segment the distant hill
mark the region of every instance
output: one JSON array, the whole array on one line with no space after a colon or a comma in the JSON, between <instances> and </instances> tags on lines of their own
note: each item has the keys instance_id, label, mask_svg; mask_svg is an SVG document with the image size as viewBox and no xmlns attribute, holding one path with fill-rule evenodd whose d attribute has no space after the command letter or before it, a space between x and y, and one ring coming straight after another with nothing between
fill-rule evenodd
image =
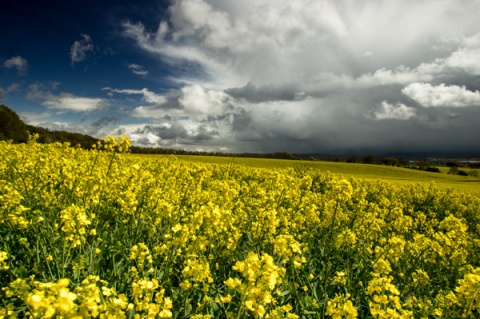
<instances>
[{"instance_id":1,"label":"distant hill","mask_svg":"<svg viewBox=\"0 0 480 319\"><path fill-rule=\"evenodd\" d=\"M79 145L83 148L90 149L92 145L97 143L97 139L91 136L78 133L73 133L62 131L51 131L44 128L25 124L16 113L5 105L0 105L0 140L11 140L15 143L26 143L30 134L39 134L40 137L37 141L41 143L64 142L69 142L73 146Z\"/></svg>"}]
</instances>

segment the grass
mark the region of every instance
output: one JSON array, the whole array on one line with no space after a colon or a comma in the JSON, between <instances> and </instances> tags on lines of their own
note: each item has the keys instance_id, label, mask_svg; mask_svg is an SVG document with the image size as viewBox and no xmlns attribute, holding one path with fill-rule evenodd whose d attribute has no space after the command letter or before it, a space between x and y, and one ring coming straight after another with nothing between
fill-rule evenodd
<instances>
[{"instance_id":1,"label":"grass","mask_svg":"<svg viewBox=\"0 0 480 319\"><path fill-rule=\"evenodd\" d=\"M207 163L223 165L244 165L249 167L270 168L287 168L291 167L295 169L302 170L312 169L324 172L329 172L338 175L351 176L362 179L369 180L382 180L391 183L405 185L420 183L423 184L433 181L439 187L445 189L450 187L458 191L465 191L475 193L480 193L480 178L454 175L447 174L448 169L445 169L440 173L427 172L405 168L380 165L349 163L318 161L284 160L276 159L252 158L240 158L209 156L200 156L178 155L177 158L187 162Z\"/></svg>"}]
</instances>

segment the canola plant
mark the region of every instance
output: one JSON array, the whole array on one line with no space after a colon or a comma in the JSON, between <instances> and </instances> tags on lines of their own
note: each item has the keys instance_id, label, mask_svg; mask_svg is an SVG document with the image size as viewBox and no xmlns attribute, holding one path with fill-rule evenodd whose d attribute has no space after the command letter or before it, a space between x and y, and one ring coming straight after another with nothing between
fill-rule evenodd
<instances>
[{"instance_id":1,"label":"canola plant","mask_svg":"<svg viewBox=\"0 0 480 319\"><path fill-rule=\"evenodd\" d=\"M85 150L58 143L48 145L36 143L34 137L26 144L0 143L0 318L291 318L479 318L480 308L480 197L475 194L438 190L434 184L399 186L344 177L307 169L260 169L234 165L185 164L174 157L140 157L125 153L130 145L129 139L108 137L91 150Z\"/></svg>"}]
</instances>

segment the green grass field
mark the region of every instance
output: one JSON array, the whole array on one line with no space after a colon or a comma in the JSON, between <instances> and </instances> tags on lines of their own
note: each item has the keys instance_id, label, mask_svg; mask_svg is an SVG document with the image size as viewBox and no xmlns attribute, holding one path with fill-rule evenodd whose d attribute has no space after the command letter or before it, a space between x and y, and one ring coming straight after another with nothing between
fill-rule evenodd
<instances>
[{"instance_id":1,"label":"green grass field","mask_svg":"<svg viewBox=\"0 0 480 319\"><path fill-rule=\"evenodd\" d=\"M452 175L447 174L448 169L442 169L442 173L427 172L405 168L380 165L317 161L284 160L276 159L250 158L237 158L227 157L205 156L178 155L176 157L184 161L190 162L207 163L223 165L243 165L251 167L270 168L284 168L293 167L294 169L305 170L310 169L319 170L323 172L329 172L338 175L351 176L362 179L371 180L382 180L391 183L403 185L434 182L439 188L446 188L450 187L460 191L466 191L476 193L480 193L480 178Z\"/></svg>"}]
</instances>

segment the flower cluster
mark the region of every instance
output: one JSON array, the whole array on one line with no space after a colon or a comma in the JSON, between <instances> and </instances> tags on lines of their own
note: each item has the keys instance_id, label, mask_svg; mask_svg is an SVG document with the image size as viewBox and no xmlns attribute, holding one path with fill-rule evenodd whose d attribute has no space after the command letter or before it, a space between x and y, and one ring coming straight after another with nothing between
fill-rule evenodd
<instances>
[{"instance_id":1,"label":"flower cluster","mask_svg":"<svg viewBox=\"0 0 480 319\"><path fill-rule=\"evenodd\" d=\"M358 314L357 310L350 299L350 294L346 294L336 295L333 299L328 301L327 304L326 315L332 317L332 319L352 319L357 318Z\"/></svg>"},{"instance_id":2,"label":"flower cluster","mask_svg":"<svg viewBox=\"0 0 480 319\"><path fill-rule=\"evenodd\" d=\"M122 134L118 139L113 136L108 136L104 139L100 138L98 144L93 146L98 149L102 149L111 152L124 153L128 152L129 149L131 145L131 141L126 137Z\"/></svg>"},{"instance_id":3,"label":"flower cluster","mask_svg":"<svg viewBox=\"0 0 480 319\"><path fill-rule=\"evenodd\" d=\"M0 251L0 270L8 270L9 268L7 261L8 259L8 253L3 251Z\"/></svg>"}]
</instances>

